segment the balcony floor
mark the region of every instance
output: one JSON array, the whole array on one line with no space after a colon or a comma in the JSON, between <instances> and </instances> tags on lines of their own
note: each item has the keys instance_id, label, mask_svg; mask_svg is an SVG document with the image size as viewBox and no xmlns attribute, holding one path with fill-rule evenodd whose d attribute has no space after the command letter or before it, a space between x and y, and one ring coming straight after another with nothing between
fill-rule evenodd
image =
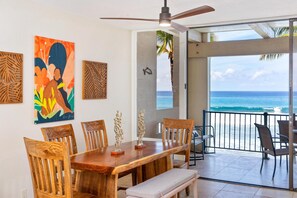
<instances>
[{"instance_id":1,"label":"balcony floor","mask_svg":"<svg viewBox=\"0 0 297 198\"><path fill-rule=\"evenodd\" d=\"M269 160L265 160L263 165L262 174L260 174L261 160L261 154L252 152L240 151L225 150L221 149L216 149L216 154L206 154L204 160L196 160L196 166L192 166L189 168L198 170L201 178L205 178L210 179L226 181L263 186L281 188L289 189L288 188L289 175L286 169L286 161L284 155L282 158L282 162L280 167L280 157L277 158L276 170L274 180L272 180L273 169L274 165L274 157L271 155ZM297 178L297 165L294 161L294 178ZM294 187L297 188L297 180L294 179L295 182Z\"/></svg>"}]
</instances>

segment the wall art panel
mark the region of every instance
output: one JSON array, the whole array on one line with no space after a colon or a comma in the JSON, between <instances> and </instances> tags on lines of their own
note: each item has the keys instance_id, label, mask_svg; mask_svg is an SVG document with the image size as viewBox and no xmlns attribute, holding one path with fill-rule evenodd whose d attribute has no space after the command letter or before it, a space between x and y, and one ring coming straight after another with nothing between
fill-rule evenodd
<instances>
[{"instance_id":1,"label":"wall art panel","mask_svg":"<svg viewBox=\"0 0 297 198\"><path fill-rule=\"evenodd\" d=\"M96 62L92 61L83 61L83 69L82 76L83 74L82 83L83 81L82 90L82 98L85 99L106 99L107 97L107 63Z\"/></svg>"},{"instance_id":2,"label":"wall art panel","mask_svg":"<svg viewBox=\"0 0 297 198\"><path fill-rule=\"evenodd\" d=\"M35 124L74 119L74 60L75 44L72 42L63 41L39 36L35 36L35 73L34 80L35 84L34 95L34 122Z\"/></svg>"}]
</instances>

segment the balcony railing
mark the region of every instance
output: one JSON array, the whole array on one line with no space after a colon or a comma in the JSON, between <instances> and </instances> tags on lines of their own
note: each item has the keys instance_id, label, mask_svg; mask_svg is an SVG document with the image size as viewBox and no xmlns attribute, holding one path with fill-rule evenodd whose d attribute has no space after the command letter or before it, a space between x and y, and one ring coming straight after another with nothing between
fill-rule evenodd
<instances>
[{"instance_id":1,"label":"balcony railing","mask_svg":"<svg viewBox=\"0 0 297 198\"><path fill-rule=\"evenodd\" d=\"M246 151L256 152L260 152L260 141L258 137L258 132L254 125L256 123L267 125L270 129L273 137L277 137L279 132L279 128L276 120L288 120L290 116L283 114L270 114L266 112L262 113L251 113L231 112L227 112L209 111L203 110L203 126L213 126L214 130L211 132L209 127L204 127L203 131L206 134L214 133L215 141L206 141L206 147L226 149Z\"/></svg>"}]
</instances>

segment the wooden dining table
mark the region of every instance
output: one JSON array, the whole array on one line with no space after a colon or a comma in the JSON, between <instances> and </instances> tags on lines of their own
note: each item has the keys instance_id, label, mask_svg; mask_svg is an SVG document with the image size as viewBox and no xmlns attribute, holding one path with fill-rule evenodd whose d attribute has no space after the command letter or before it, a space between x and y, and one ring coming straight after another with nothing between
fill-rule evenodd
<instances>
[{"instance_id":1,"label":"wooden dining table","mask_svg":"<svg viewBox=\"0 0 297 198\"><path fill-rule=\"evenodd\" d=\"M77 154L71 157L71 167L74 169L82 170L79 176L79 182L77 186L78 190L82 192L86 192L94 194L101 198L116 198L117 194L118 174L137 168L137 178L138 182L141 182L164 172L172 168L172 159L171 154L177 153L188 148L188 144L180 144L171 142L151 141L144 141L145 148L139 149L135 149L136 141L132 141L130 142L126 142L121 145L121 149L124 151L124 155L111 155L111 152L115 150L115 146L110 146L95 150Z\"/></svg>"}]
</instances>

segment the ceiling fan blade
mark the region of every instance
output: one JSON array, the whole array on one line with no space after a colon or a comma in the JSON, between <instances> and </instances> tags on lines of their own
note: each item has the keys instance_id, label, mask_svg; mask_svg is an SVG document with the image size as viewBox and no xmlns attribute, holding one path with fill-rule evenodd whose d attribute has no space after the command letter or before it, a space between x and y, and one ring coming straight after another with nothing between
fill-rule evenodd
<instances>
[{"instance_id":1,"label":"ceiling fan blade","mask_svg":"<svg viewBox=\"0 0 297 198\"><path fill-rule=\"evenodd\" d=\"M188 17L201 14L209 12L216 10L215 9L209 6L205 5L203 6L189 10L186 11L175 15L170 18L171 20L175 19L179 19Z\"/></svg>"},{"instance_id":2,"label":"ceiling fan blade","mask_svg":"<svg viewBox=\"0 0 297 198\"><path fill-rule=\"evenodd\" d=\"M189 30L189 28L179 24L175 23L171 21L171 27L172 27L180 32L184 32Z\"/></svg>"},{"instance_id":3,"label":"ceiling fan blade","mask_svg":"<svg viewBox=\"0 0 297 198\"><path fill-rule=\"evenodd\" d=\"M101 17L100 19L116 20L131 20L146 21L151 21L156 22L160 20L156 19L151 19L137 18L123 18L109 17Z\"/></svg>"}]
</instances>

